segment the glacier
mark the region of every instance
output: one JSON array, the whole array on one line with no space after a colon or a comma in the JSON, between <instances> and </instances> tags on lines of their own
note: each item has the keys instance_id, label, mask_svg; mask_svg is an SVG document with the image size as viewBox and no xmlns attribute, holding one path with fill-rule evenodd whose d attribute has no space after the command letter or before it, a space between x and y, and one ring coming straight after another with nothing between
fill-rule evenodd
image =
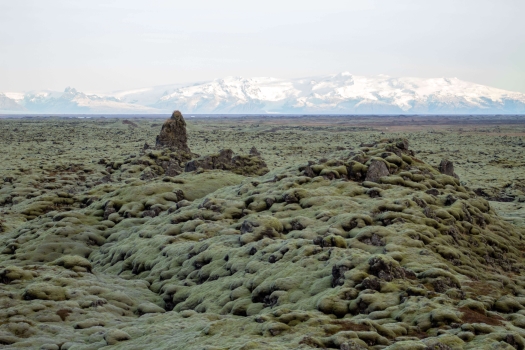
<instances>
[{"instance_id":1,"label":"glacier","mask_svg":"<svg viewBox=\"0 0 525 350\"><path fill-rule=\"evenodd\" d=\"M525 94L495 88L451 78L435 78L429 79L409 77L394 78L385 75L369 76L360 76L344 72L332 75L294 79L283 79L268 77L245 78L241 77L229 77L190 84L176 84L105 93L84 93L69 87L62 92L48 91L34 91L23 93L8 92L0 93L0 113L90 113L149 114L166 113L178 108L186 113L207 114L380 114L525 114Z\"/></svg>"}]
</instances>

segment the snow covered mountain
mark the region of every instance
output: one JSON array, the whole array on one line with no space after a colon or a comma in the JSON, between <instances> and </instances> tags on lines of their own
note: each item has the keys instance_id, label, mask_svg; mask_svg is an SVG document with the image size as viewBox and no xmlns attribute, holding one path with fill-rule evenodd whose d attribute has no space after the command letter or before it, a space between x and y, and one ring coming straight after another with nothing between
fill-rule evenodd
<instances>
[{"instance_id":1,"label":"snow covered mountain","mask_svg":"<svg viewBox=\"0 0 525 350\"><path fill-rule=\"evenodd\" d=\"M157 112L154 108L138 104L130 103L121 100L117 97L82 93L73 88L67 87L64 92L43 91L23 93L0 93L0 112L5 113L21 112L26 113L120 113L152 113Z\"/></svg>"},{"instance_id":2,"label":"snow covered mountain","mask_svg":"<svg viewBox=\"0 0 525 350\"><path fill-rule=\"evenodd\" d=\"M176 107L185 111L207 113L356 113L388 114L393 113L525 113L525 94L507 91L462 81L456 78L421 79L417 78L391 78L383 75L371 77L355 76L347 72L323 77L289 80L270 78L254 78L248 79L231 77L193 86L180 88L162 97L153 105L160 109Z\"/></svg>"},{"instance_id":3,"label":"snow covered mountain","mask_svg":"<svg viewBox=\"0 0 525 350\"><path fill-rule=\"evenodd\" d=\"M419 78L394 78L383 75L367 77L353 75L348 72L334 75L289 80L274 78L252 78L232 77L188 85L171 85L102 94L85 94L70 88L61 93L47 91L22 94L10 93L0 94L0 112L74 113L163 113L178 109L187 113L319 113L346 114L415 114L434 113L467 114L480 113L484 114L525 113L525 94L498 89L450 78L423 79Z\"/></svg>"}]
</instances>

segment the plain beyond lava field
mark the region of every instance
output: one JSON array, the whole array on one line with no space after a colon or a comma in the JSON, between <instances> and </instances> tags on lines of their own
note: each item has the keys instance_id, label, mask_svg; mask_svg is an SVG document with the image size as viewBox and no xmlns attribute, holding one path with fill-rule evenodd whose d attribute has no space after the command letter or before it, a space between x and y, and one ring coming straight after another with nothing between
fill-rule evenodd
<instances>
[{"instance_id":1,"label":"plain beyond lava field","mask_svg":"<svg viewBox=\"0 0 525 350\"><path fill-rule=\"evenodd\" d=\"M168 155L143 148L145 142L153 146L164 119L81 119L47 118L0 119L0 343L6 348L67 349L96 349L109 345L124 349L291 349L331 348L336 349L523 349L525 345L525 241L525 119L521 117L355 117L251 118L187 118L190 151L204 156L229 147L237 154L246 154L255 145L271 172L255 179L220 170L190 172L172 177L162 175L156 161ZM390 174L373 180L364 178L373 161L386 163ZM459 181L434 169L444 157L454 162ZM414 156L408 151L400 139L407 139Z\"/></svg>"}]
</instances>

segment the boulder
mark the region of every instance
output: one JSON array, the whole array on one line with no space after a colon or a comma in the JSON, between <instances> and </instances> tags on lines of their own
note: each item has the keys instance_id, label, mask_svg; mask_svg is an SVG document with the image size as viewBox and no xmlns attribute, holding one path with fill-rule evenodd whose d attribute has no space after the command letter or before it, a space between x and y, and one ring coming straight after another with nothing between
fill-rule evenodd
<instances>
[{"instance_id":1,"label":"boulder","mask_svg":"<svg viewBox=\"0 0 525 350\"><path fill-rule=\"evenodd\" d=\"M388 168L385 163L385 162L378 160L372 160L368 168L366 176L365 181L378 182L380 178L384 176L388 176L390 174Z\"/></svg>"},{"instance_id":2,"label":"boulder","mask_svg":"<svg viewBox=\"0 0 525 350\"><path fill-rule=\"evenodd\" d=\"M442 159L439 166L439 171L443 174L451 176L456 178L459 179L458 175L454 173L454 167L453 162L446 159Z\"/></svg>"}]
</instances>

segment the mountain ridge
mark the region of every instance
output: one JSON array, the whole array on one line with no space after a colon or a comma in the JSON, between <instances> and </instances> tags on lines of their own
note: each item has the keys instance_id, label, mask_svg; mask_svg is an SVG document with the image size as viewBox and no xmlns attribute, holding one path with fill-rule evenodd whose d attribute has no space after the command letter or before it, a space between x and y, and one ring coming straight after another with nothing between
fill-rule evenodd
<instances>
[{"instance_id":1,"label":"mountain ridge","mask_svg":"<svg viewBox=\"0 0 525 350\"><path fill-rule=\"evenodd\" d=\"M24 93L0 92L0 112L25 113L163 113L177 109L190 113L242 113L271 114L275 113L292 114L300 113L313 114L516 114L525 113L525 94L468 82L455 78L432 78L428 79L408 77L395 78L384 75L370 76L359 76L345 72L331 75L293 79L282 79L270 77L229 77L190 84L175 84L97 94L88 94L69 87L64 92L44 91L35 91Z\"/></svg>"}]
</instances>

